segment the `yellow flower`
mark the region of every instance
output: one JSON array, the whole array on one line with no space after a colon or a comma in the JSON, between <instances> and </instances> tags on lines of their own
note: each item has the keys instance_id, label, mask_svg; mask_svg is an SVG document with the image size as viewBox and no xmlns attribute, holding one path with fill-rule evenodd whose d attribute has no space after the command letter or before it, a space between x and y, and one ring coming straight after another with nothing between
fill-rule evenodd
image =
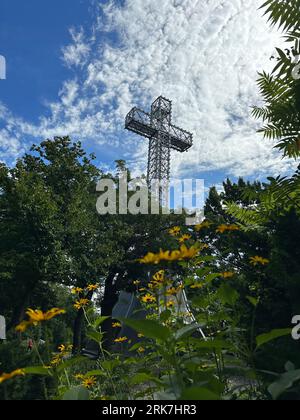
<instances>
[{"instance_id":1,"label":"yellow flower","mask_svg":"<svg viewBox=\"0 0 300 420\"><path fill-rule=\"evenodd\" d=\"M182 245L180 249L181 255L183 259L191 259L198 255L199 253L199 248L195 246L190 247L192 248L187 248L186 245Z\"/></svg>"},{"instance_id":2,"label":"yellow flower","mask_svg":"<svg viewBox=\"0 0 300 420\"><path fill-rule=\"evenodd\" d=\"M189 287L193 289L198 289L203 288L203 283L196 283L192 285Z\"/></svg>"},{"instance_id":3,"label":"yellow flower","mask_svg":"<svg viewBox=\"0 0 300 420\"><path fill-rule=\"evenodd\" d=\"M143 338L145 336L141 333L139 333L138 336L138 338Z\"/></svg>"},{"instance_id":4,"label":"yellow flower","mask_svg":"<svg viewBox=\"0 0 300 420\"><path fill-rule=\"evenodd\" d=\"M81 299L76 301L74 305L74 307L78 310L79 310L88 305L90 301L89 300L85 298L86 299Z\"/></svg>"},{"instance_id":5,"label":"yellow flower","mask_svg":"<svg viewBox=\"0 0 300 420\"><path fill-rule=\"evenodd\" d=\"M167 261L174 262L172 261L177 261L183 258L182 257L180 250L179 252L179 250L175 250L174 252L173 250L167 259Z\"/></svg>"},{"instance_id":6,"label":"yellow flower","mask_svg":"<svg viewBox=\"0 0 300 420\"><path fill-rule=\"evenodd\" d=\"M166 292L167 297L168 296L172 296L177 294L178 293L178 289L174 287L169 288Z\"/></svg>"},{"instance_id":7,"label":"yellow flower","mask_svg":"<svg viewBox=\"0 0 300 420\"><path fill-rule=\"evenodd\" d=\"M149 252L145 257L138 260L140 263L145 264L157 264L161 261L160 260L158 256L159 255Z\"/></svg>"},{"instance_id":8,"label":"yellow flower","mask_svg":"<svg viewBox=\"0 0 300 420\"><path fill-rule=\"evenodd\" d=\"M33 323L29 321L23 321L14 329L18 332L22 333L26 331L27 329L28 328L33 325Z\"/></svg>"},{"instance_id":9,"label":"yellow flower","mask_svg":"<svg viewBox=\"0 0 300 420\"><path fill-rule=\"evenodd\" d=\"M187 248L185 244L181 245L180 250L176 250L171 252L170 251L166 251L160 250L159 254L155 254L151 253L147 254L144 258L140 259L140 263L147 264L157 264L161 261L168 261L172 262L176 261L180 261L184 259L191 259L195 257L200 252L200 248L197 246L192 246L191 248Z\"/></svg>"},{"instance_id":10,"label":"yellow flower","mask_svg":"<svg viewBox=\"0 0 300 420\"><path fill-rule=\"evenodd\" d=\"M152 303L156 302L156 300L155 296L154 296L150 294L147 294L141 298L142 302L145 303Z\"/></svg>"},{"instance_id":11,"label":"yellow flower","mask_svg":"<svg viewBox=\"0 0 300 420\"><path fill-rule=\"evenodd\" d=\"M259 256L254 256L256 257L251 257L250 259L250 263L254 266L256 266L260 264L262 265L266 265L270 263L270 260L267 259Z\"/></svg>"},{"instance_id":12,"label":"yellow flower","mask_svg":"<svg viewBox=\"0 0 300 420\"><path fill-rule=\"evenodd\" d=\"M201 230L205 228L209 228L212 224L211 222L207 221L203 221L202 223L195 226L195 230L199 232Z\"/></svg>"},{"instance_id":13,"label":"yellow flower","mask_svg":"<svg viewBox=\"0 0 300 420\"><path fill-rule=\"evenodd\" d=\"M60 344L62 345L58 346L58 350L62 353L66 351L66 346L64 344Z\"/></svg>"},{"instance_id":14,"label":"yellow flower","mask_svg":"<svg viewBox=\"0 0 300 420\"><path fill-rule=\"evenodd\" d=\"M155 274L154 273L153 280L155 282L162 283L164 281L165 277L165 272L164 270L160 270L160 271Z\"/></svg>"},{"instance_id":15,"label":"yellow flower","mask_svg":"<svg viewBox=\"0 0 300 420\"><path fill-rule=\"evenodd\" d=\"M58 366L62 361L62 355L57 355L54 357L53 358L50 363L53 366Z\"/></svg>"},{"instance_id":16,"label":"yellow flower","mask_svg":"<svg viewBox=\"0 0 300 420\"><path fill-rule=\"evenodd\" d=\"M37 325L39 323L50 320L55 317L66 312L65 310L57 308L54 308L46 312L39 310L27 309L26 313L30 320L21 322L16 328L16 331L20 332L24 332L29 327L33 325Z\"/></svg>"},{"instance_id":17,"label":"yellow flower","mask_svg":"<svg viewBox=\"0 0 300 420\"><path fill-rule=\"evenodd\" d=\"M227 231L236 231L240 230L238 226L236 225L229 225L223 224L219 226L218 227L216 231L218 233L222 233L222 234L226 232Z\"/></svg>"},{"instance_id":18,"label":"yellow flower","mask_svg":"<svg viewBox=\"0 0 300 420\"><path fill-rule=\"evenodd\" d=\"M94 385L95 387L96 381L96 377L92 376L91 377L85 378L83 379L82 384L84 387L89 389L93 387Z\"/></svg>"},{"instance_id":19,"label":"yellow flower","mask_svg":"<svg viewBox=\"0 0 300 420\"><path fill-rule=\"evenodd\" d=\"M65 310L57 308L52 308L52 309L46 312L45 313L40 310L38 310L28 309L26 313L30 319L33 323L37 323L50 320L55 317L62 314L65 314L66 312Z\"/></svg>"},{"instance_id":20,"label":"yellow flower","mask_svg":"<svg viewBox=\"0 0 300 420\"><path fill-rule=\"evenodd\" d=\"M181 228L177 226L175 227L174 227L169 230L169 234L172 236L178 236L181 230Z\"/></svg>"},{"instance_id":21,"label":"yellow flower","mask_svg":"<svg viewBox=\"0 0 300 420\"><path fill-rule=\"evenodd\" d=\"M117 339L114 340L115 343L123 343L127 341L128 339L126 336L125 337L121 337Z\"/></svg>"},{"instance_id":22,"label":"yellow flower","mask_svg":"<svg viewBox=\"0 0 300 420\"><path fill-rule=\"evenodd\" d=\"M77 380L81 380L80 381L84 380L84 378L85 378L83 374L77 374L73 377Z\"/></svg>"},{"instance_id":23,"label":"yellow flower","mask_svg":"<svg viewBox=\"0 0 300 420\"><path fill-rule=\"evenodd\" d=\"M179 243L183 243L191 239L191 235L185 234L180 238L179 239Z\"/></svg>"},{"instance_id":24,"label":"yellow flower","mask_svg":"<svg viewBox=\"0 0 300 420\"><path fill-rule=\"evenodd\" d=\"M74 287L73 289L72 287L71 293L74 294L79 294L83 293L84 289L83 291L83 288L78 287Z\"/></svg>"},{"instance_id":25,"label":"yellow flower","mask_svg":"<svg viewBox=\"0 0 300 420\"><path fill-rule=\"evenodd\" d=\"M145 352L145 349L143 347L139 347L137 351L139 351L137 352L141 354Z\"/></svg>"},{"instance_id":26,"label":"yellow flower","mask_svg":"<svg viewBox=\"0 0 300 420\"><path fill-rule=\"evenodd\" d=\"M133 282L133 285L137 286L140 285L141 282L138 280L137 280Z\"/></svg>"},{"instance_id":27,"label":"yellow flower","mask_svg":"<svg viewBox=\"0 0 300 420\"><path fill-rule=\"evenodd\" d=\"M222 273L221 274L221 275L224 279L229 278L230 278L234 277L235 273L233 272L224 272Z\"/></svg>"},{"instance_id":28,"label":"yellow flower","mask_svg":"<svg viewBox=\"0 0 300 420\"><path fill-rule=\"evenodd\" d=\"M17 376L25 376L25 371L22 369L18 369L8 374L7 373L3 373L0 377L0 384Z\"/></svg>"},{"instance_id":29,"label":"yellow flower","mask_svg":"<svg viewBox=\"0 0 300 420\"><path fill-rule=\"evenodd\" d=\"M122 327L121 323L117 322L116 322L112 324L112 327L115 328L121 328Z\"/></svg>"},{"instance_id":30,"label":"yellow flower","mask_svg":"<svg viewBox=\"0 0 300 420\"><path fill-rule=\"evenodd\" d=\"M167 305L166 304L167 308L171 308L175 306L175 302L172 300L166 303L168 304Z\"/></svg>"},{"instance_id":31,"label":"yellow flower","mask_svg":"<svg viewBox=\"0 0 300 420\"><path fill-rule=\"evenodd\" d=\"M99 284L90 284L87 286L87 290L90 292L96 291L99 287Z\"/></svg>"}]
</instances>

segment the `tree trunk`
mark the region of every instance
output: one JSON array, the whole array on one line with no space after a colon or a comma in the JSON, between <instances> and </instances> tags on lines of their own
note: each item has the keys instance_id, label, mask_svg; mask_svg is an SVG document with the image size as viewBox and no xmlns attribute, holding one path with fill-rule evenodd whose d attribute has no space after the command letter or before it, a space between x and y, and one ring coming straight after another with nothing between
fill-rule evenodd
<instances>
[{"instance_id":1,"label":"tree trunk","mask_svg":"<svg viewBox=\"0 0 300 420\"><path fill-rule=\"evenodd\" d=\"M7 326L7 331L8 331L14 328L24 320L25 314L26 309L27 309L30 302L30 297L35 288L35 284L34 284L24 293L24 297L22 299L22 303L16 307L15 308L12 315L11 319Z\"/></svg>"}]
</instances>

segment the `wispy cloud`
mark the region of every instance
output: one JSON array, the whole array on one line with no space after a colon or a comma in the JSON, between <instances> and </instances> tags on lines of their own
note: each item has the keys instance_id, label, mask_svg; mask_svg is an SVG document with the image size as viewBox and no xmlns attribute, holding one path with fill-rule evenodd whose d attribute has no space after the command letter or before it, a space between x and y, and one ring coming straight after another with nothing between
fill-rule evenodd
<instances>
[{"instance_id":1,"label":"wispy cloud","mask_svg":"<svg viewBox=\"0 0 300 420\"><path fill-rule=\"evenodd\" d=\"M147 143L124 131L124 117L133 105L138 105L147 108L153 99L162 94L174 100L174 119L177 124L194 133L195 144L190 152L182 155L173 153L172 162L174 176L198 174L202 171L224 170L227 174L249 176L271 174L287 171L294 163L281 160L280 155L272 149L272 144L256 134L257 124L250 116L250 107L260 101L255 81L258 70L271 68L270 56L279 40L278 34L270 31L258 8L262 0L164 0L127 0L121 4L115 1L109 1L94 12L94 23L92 30L85 28L71 31L71 43L62 49L63 64L74 70L75 77L64 82L56 102L47 104L51 117L42 116L38 125L34 125L10 115L3 114L1 119L7 121L5 135L19 141L20 135L32 138L50 137L67 134L93 143L93 147L115 148L115 158L124 157L134 164L136 172L146 170ZM12 154L18 151L17 143L7 152ZM5 142L0 147L7 147Z\"/></svg>"}]
</instances>

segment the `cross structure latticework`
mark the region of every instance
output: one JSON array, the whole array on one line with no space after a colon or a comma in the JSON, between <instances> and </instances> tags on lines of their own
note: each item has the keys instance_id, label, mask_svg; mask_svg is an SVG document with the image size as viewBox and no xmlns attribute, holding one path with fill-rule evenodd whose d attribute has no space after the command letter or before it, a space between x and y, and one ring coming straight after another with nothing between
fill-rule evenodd
<instances>
[{"instance_id":1,"label":"cross structure latticework","mask_svg":"<svg viewBox=\"0 0 300 420\"><path fill-rule=\"evenodd\" d=\"M162 182L166 181L168 184L170 177L170 171L171 149L181 152L184 152L190 149L193 143L193 135L190 133L172 124L172 102L164 97L160 96L152 104L150 113L145 112L136 107L131 110L126 117L125 128L144 137L149 139L149 145L148 166L147 177L148 185L151 186L154 181Z\"/></svg>"}]
</instances>

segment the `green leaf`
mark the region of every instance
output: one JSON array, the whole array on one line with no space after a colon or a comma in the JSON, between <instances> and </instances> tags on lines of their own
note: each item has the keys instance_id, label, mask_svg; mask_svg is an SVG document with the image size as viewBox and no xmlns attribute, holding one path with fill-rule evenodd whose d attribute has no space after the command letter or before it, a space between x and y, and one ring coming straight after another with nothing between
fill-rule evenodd
<instances>
[{"instance_id":1,"label":"green leaf","mask_svg":"<svg viewBox=\"0 0 300 420\"><path fill-rule=\"evenodd\" d=\"M97 369L99 370L93 370L86 373L85 376L89 377L94 376L105 376L106 378L107 374L105 371L104 371Z\"/></svg>"},{"instance_id":2,"label":"green leaf","mask_svg":"<svg viewBox=\"0 0 300 420\"><path fill-rule=\"evenodd\" d=\"M247 296L247 300L255 307L257 307L259 303L259 298L255 298L250 296Z\"/></svg>"},{"instance_id":3,"label":"green leaf","mask_svg":"<svg viewBox=\"0 0 300 420\"><path fill-rule=\"evenodd\" d=\"M135 375L129 380L130 384L135 385L141 384L147 382L153 382L158 384L161 385L161 381L160 381L156 378L146 373L142 372L143 373L138 373Z\"/></svg>"},{"instance_id":4,"label":"green leaf","mask_svg":"<svg viewBox=\"0 0 300 420\"><path fill-rule=\"evenodd\" d=\"M122 322L139 333L141 333L146 337L157 340L166 341L171 338L171 334L170 330L166 327L159 324L158 322L150 320L137 320L120 318L121 323Z\"/></svg>"},{"instance_id":5,"label":"green leaf","mask_svg":"<svg viewBox=\"0 0 300 420\"><path fill-rule=\"evenodd\" d=\"M103 317L99 317L94 321L93 326L96 329L98 329L101 324L111 317L105 316L101 316Z\"/></svg>"},{"instance_id":6,"label":"green leaf","mask_svg":"<svg viewBox=\"0 0 300 420\"><path fill-rule=\"evenodd\" d=\"M100 344L103 338L103 333L91 330L89 330L86 334L87 337L92 340L99 344L99 342Z\"/></svg>"},{"instance_id":7,"label":"green leaf","mask_svg":"<svg viewBox=\"0 0 300 420\"><path fill-rule=\"evenodd\" d=\"M292 371L286 372L285 374L281 375L280 379L269 386L268 390L272 396L273 399L276 400L290 388L294 385L294 383L300 380L300 370L294 370Z\"/></svg>"},{"instance_id":8,"label":"green leaf","mask_svg":"<svg viewBox=\"0 0 300 420\"><path fill-rule=\"evenodd\" d=\"M206 276L205 277L205 283L209 283L211 282L220 276L220 274L218 273L212 273Z\"/></svg>"},{"instance_id":9,"label":"green leaf","mask_svg":"<svg viewBox=\"0 0 300 420\"><path fill-rule=\"evenodd\" d=\"M282 329L272 330L271 332L264 334L260 335L257 337L256 338L257 348L261 347L261 346L270 342L278 338L289 335L290 335L292 331L289 327L289 329Z\"/></svg>"},{"instance_id":10,"label":"green leaf","mask_svg":"<svg viewBox=\"0 0 300 420\"><path fill-rule=\"evenodd\" d=\"M120 361L116 359L117 360L106 360L102 362L102 366L105 370L110 371L114 371L112 370L116 368L116 367L120 365Z\"/></svg>"},{"instance_id":11,"label":"green leaf","mask_svg":"<svg viewBox=\"0 0 300 420\"><path fill-rule=\"evenodd\" d=\"M40 375L47 376L51 373L49 373L49 369L46 368L41 366L37 366L33 367L27 367L21 370L24 370L25 374L34 375Z\"/></svg>"},{"instance_id":12,"label":"green leaf","mask_svg":"<svg viewBox=\"0 0 300 420\"><path fill-rule=\"evenodd\" d=\"M87 358L83 356L75 356L65 361L61 364L57 366L57 371L61 371L70 367L87 361Z\"/></svg>"},{"instance_id":13,"label":"green leaf","mask_svg":"<svg viewBox=\"0 0 300 420\"><path fill-rule=\"evenodd\" d=\"M179 330L175 333L175 340L177 341L192 334L195 331L201 328L201 325L197 323L195 324L191 324L184 327Z\"/></svg>"},{"instance_id":14,"label":"green leaf","mask_svg":"<svg viewBox=\"0 0 300 420\"><path fill-rule=\"evenodd\" d=\"M77 386L68 390L63 396L62 400L75 401L85 401L89 400L89 395L90 395L89 391L85 388L81 386Z\"/></svg>"},{"instance_id":15,"label":"green leaf","mask_svg":"<svg viewBox=\"0 0 300 420\"><path fill-rule=\"evenodd\" d=\"M231 343L224 340L215 339L203 340L195 339L190 337L190 341L193 346L198 349L220 350L225 349L231 349L234 347Z\"/></svg>"},{"instance_id":16,"label":"green leaf","mask_svg":"<svg viewBox=\"0 0 300 420\"><path fill-rule=\"evenodd\" d=\"M196 271L196 275L199 277L203 277L209 273L211 269L212 268L207 267L206 268L198 269ZM191 279L193 283L196 280L193 277Z\"/></svg>"},{"instance_id":17,"label":"green leaf","mask_svg":"<svg viewBox=\"0 0 300 420\"><path fill-rule=\"evenodd\" d=\"M190 387L192 388L185 389L182 394L180 400L184 400L205 401L215 401L220 400L220 396L219 396L208 389L207 388L199 387Z\"/></svg>"},{"instance_id":18,"label":"green leaf","mask_svg":"<svg viewBox=\"0 0 300 420\"><path fill-rule=\"evenodd\" d=\"M219 289L217 293L218 296L221 301L225 304L227 304L233 307L239 298L239 293L227 283L223 283Z\"/></svg>"},{"instance_id":19,"label":"green leaf","mask_svg":"<svg viewBox=\"0 0 300 420\"><path fill-rule=\"evenodd\" d=\"M287 372L296 370L295 366L292 362L288 361L285 365L285 369Z\"/></svg>"},{"instance_id":20,"label":"green leaf","mask_svg":"<svg viewBox=\"0 0 300 420\"><path fill-rule=\"evenodd\" d=\"M161 322L165 322L169 320L172 314L172 312L171 311L167 309L168 310L163 311L160 315L160 318Z\"/></svg>"}]
</instances>

